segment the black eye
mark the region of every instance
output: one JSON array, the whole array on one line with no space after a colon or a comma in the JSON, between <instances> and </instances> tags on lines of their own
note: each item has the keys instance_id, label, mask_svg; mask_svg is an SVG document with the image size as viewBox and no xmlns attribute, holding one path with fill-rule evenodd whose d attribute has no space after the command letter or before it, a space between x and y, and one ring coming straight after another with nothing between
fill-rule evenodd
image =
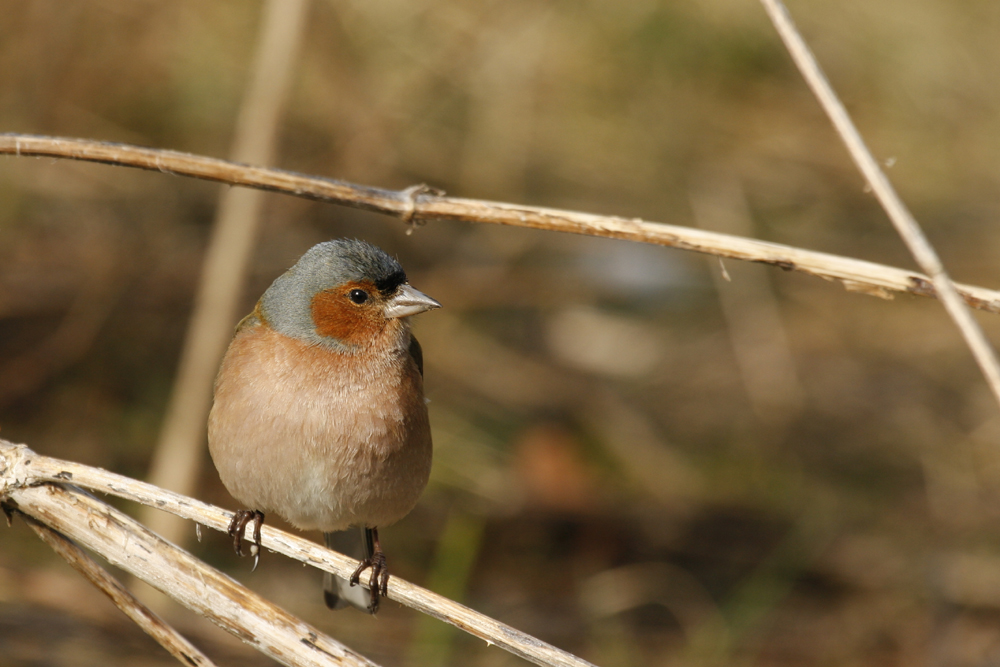
<instances>
[{"instance_id":1,"label":"black eye","mask_svg":"<svg viewBox=\"0 0 1000 667\"><path fill-rule=\"evenodd\" d=\"M363 290L359 289L352 289L348 295L351 301L359 305L364 303L368 300L369 296L367 292Z\"/></svg>"}]
</instances>

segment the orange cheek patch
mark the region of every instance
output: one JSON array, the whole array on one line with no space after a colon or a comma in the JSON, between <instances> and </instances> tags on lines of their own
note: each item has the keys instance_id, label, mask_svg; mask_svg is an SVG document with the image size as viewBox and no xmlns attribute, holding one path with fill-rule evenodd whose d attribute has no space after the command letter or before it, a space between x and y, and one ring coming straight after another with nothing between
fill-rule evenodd
<instances>
[{"instance_id":1,"label":"orange cheek patch","mask_svg":"<svg viewBox=\"0 0 1000 667\"><path fill-rule=\"evenodd\" d=\"M321 291L313 297L310 305L311 315L318 335L333 338L347 344L359 344L375 335L379 328L378 313L367 307L354 304L346 297L347 289Z\"/></svg>"}]
</instances>

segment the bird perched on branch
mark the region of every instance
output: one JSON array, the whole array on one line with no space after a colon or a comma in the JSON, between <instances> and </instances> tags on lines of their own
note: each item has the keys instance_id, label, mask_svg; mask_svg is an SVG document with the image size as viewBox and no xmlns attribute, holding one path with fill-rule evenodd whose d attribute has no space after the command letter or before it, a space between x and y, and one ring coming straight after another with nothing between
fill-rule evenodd
<instances>
[{"instance_id":1,"label":"bird perched on branch","mask_svg":"<svg viewBox=\"0 0 1000 667\"><path fill-rule=\"evenodd\" d=\"M432 455L431 434L423 391L421 347L410 334L409 316L440 307L440 303L410 286L399 263L377 247L358 240L336 240L315 245L267 289L252 312L240 322L219 369L208 427L209 450L225 487L246 509L238 511L228 529L240 556L247 524L254 522L253 556L260 557L260 527L266 510L276 512L298 528L323 530L329 546L331 533L358 525L364 531L366 555L349 582L327 575L325 597L328 607L338 608L351 604L375 613L381 596L387 593L388 572L377 529L398 521L414 507L428 480ZM371 568L368 594L354 586L366 568Z\"/></svg>"}]
</instances>

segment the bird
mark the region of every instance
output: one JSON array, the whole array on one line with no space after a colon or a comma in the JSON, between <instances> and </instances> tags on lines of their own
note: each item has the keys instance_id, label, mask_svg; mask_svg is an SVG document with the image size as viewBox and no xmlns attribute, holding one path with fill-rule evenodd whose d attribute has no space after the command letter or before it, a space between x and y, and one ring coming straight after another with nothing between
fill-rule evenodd
<instances>
[{"instance_id":1,"label":"bird","mask_svg":"<svg viewBox=\"0 0 1000 667\"><path fill-rule=\"evenodd\" d=\"M389 573L377 530L396 522L412 510L428 482L432 458L431 430L423 387L423 357L420 345L410 332L410 316L441 307L441 303L410 286L400 263L375 245L355 239L338 239L316 244L267 288L251 313L239 322L218 371L208 423L209 450L222 482L234 499L245 507L235 513L228 529L237 553L242 556L246 528L252 521L254 568L260 553L260 528L266 512L275 512L300 530L321 530L329 547L333 533L358 525L364 535L365 556L349 581L326 574L323 599L332 610L351 605L375 614L388 588ZM368 591L354 587L369 567Z\"/></svg>"}]
</instances>

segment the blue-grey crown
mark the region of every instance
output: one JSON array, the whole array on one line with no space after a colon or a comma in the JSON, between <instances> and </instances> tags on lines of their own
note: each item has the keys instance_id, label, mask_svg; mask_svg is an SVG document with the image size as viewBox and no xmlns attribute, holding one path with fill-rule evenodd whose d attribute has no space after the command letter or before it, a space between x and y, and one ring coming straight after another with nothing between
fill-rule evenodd
<instances>
[{"instance_id":1,"label":"blue-grey crown","mask_svg":"<svg viewBox=\"0 0 1000 667\"><path fill-rule=\"evenodd\" d=\"M405 272L396 260L374 245L356 239L340 239L317 244L305 253L294 266L277 278L265 292L261 300L263 315L270 326L279 332L315 343L330 342L316 334L310 308L311 301L318 292L353 281L371 280L384 295L391 295L406 279Z\"/></svg>"}]
</instances>

